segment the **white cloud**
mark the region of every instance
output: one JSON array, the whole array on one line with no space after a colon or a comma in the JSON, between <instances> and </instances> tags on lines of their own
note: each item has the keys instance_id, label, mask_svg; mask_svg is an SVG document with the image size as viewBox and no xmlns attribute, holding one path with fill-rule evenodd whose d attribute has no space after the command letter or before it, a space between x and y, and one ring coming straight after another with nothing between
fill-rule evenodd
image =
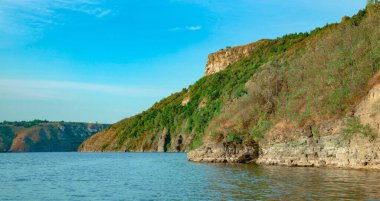
<instances>
[{"instance_id":1,"label":"white cloud","mask_svg":"<svg viewBox=\"0 0 380 201\"><path fill-rule=\"evenodd\" d=\"M202 26L186 26L185 28L186 30L195 31L203 29L202 28Z\"/></svg>"},{"instance_id":2,"label":"white cloud","mask_svg":"<svg viewBox=\"0 0 380 201\"><path fill-rule=\"evenodd\" d=\"M9 46L31 42L41 37L46 26L54 24L62 24L63 18L59 10L69 10L75 12L79 12L99 18L105 17L110 14L113 10L102 8L101 3L102 0L30 0L1 0L0 5L0 47L9 47Z\"/></svg>"},{"instance_id":3,"label":"white cloud","mask_svg":"<svg viewBox=\"0 0 380 201\"><path fill-rule=\"evenodd\" d=\"M179 27L176 27L169 29L169 31L180 31L182 29Z\"/></svg>"},{"instance_id":4,"label":"white cloud","mask_svg":"<svg viewBox=\"0 0 380 201\"><path fill-rule=\"evenodd\" d=\"M171 31L179 31L183 30L192 31L197 31L202 29L204 27L200 26L187 26L183 27L175 27L171 29L168 30Z\"/></svg>"},{"instance_id":5,"label":"white cloud","mask_svg":"<svg viewBox=\"0 0 380 201\"><path fill-rule=\"evenodd\" d=\"M106 9L108 10L100 10L99 14L95 15L99 18L103 18L102 17L106 16L112 12L110 9Z\"/></svg>"},{"instance_id":6,"label":"white cloud","mask_svg":"<svg viewBox=\"0 0 380 201\"><path fill-rule=\"evenodd\" d=\"M65 99L70 99L74 98L79 95L81 96L85 96L85 93L93 93L99 95L108 95L129 97L146 96L160 96L167 93L162 90L142 88L132 87L123 87L119 86L98 84L77 82L65 81L58 81L46 80L42 81L38 80L31 80L9 79L0 79L0 97L8 99Z\"/></svg>"}]
</instances>

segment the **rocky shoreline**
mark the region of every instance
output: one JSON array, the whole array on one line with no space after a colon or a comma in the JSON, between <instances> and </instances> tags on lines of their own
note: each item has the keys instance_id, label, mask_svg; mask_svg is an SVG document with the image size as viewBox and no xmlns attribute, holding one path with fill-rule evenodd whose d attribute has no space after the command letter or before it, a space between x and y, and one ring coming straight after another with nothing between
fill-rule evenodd
<instances>
[{"instance_id":1,"label":"rocky shoreline","mask_svg":"<svg viewBox=\"0 0 380 201\"><path fill-rule=\"evenodd\" d=\"M260 145L230 144L206 145L188 153L188 160L197 162L232 163L253 163L265 165L275 165L297 167L295 166L308 167L332 167L358 169L369 169L380 170L380 141L366 139L359 136L351 139L346 139L341 135L335 135L331 136L325 136L318 139L310 138L305 137L301 139L284 143Z\"/></svg>"}]
</instances>

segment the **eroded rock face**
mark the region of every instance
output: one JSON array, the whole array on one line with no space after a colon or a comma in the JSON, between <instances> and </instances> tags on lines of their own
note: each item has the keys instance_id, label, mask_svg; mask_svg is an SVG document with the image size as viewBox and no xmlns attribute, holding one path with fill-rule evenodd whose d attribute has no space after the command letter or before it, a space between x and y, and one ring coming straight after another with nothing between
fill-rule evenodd
<instances>
[{"instance_id":1,"label":"eroded rock face","mask_svg":"<svg viewBox=\"0 0 380 201\"><path fill-rule=\"evenodd\" d=\"M157 146L158 146L157 151L160 152L166 152L167 150L166 151L166 146L170 141L168 133L168 129L166 128L165 128L159 138Z\"/></svg>"},{"instance_id":2,"label":"eroded rock face","mask_svg":"<svg viewBox=\"0 0 380 201\"><path fill-rule=\"evenodd\" d=\"M358 136L350 140L346 139L341 135L334 135L332 136L324 136L319 139L307 138L303 138L295 141L291 141L287 143L283 143L268 145L261 147L261 153L257 161L258 164L271 165L297 166L314 167L336 167L362 169L380 169L380 141L372 141L362 137Z\"/></svg>"},{"instance_id":3,"label":"eroded rock face","mask_svg":"<svg viewBox=\"0 0 380 201\"><path fill-rule=\"evenodd\" d=\"M351 139L347 139L342 135L333 135L318 138L308 137L304 137L298 140L290 141L286 143L268 144L263 145L253 144L244 144L228 143L213 145L205 145L195 150L188 153L188 160L196 162L227 163L254 163L266 165L300 166L305 167L335 167L361 169L380 169L380 140L371 140L358 136Z\"/></svg>"},{"instance_id":4,"label":"eroded rock face","mask_svg":"<svg viewBox=\"0 0 380 201\"><path fill-rule=\"evenodd\" d=\"M205 76L213 74L225 69L226 68L231 64L247 56L260 45L263 41L257 41L259 42L251 43L246 45L233 47L231 48L224 49L214 53L210 54L209 53L208 60L206 65L206 69Z\"/></svg>"},{"instance_id":5,"label":"eroded rock face","mask_svg":"<svg viewBox=\"0 0 380 201\"><path fill-rule=\"evenodd\" d=\"M182 134L177 135L175 138L174 137L171 141L171 150L169 151L174 152L181 152L183 150L184 144L184 138Z\"/></svg>"},{"instance_id":6,"label":"eroded rock face","mask_svg":"<svg viewBox=\"0 0 380 201\"><path fill-rule=\"evenodd\" d=\"M258 145L253 142L251 143L228 143L209 145L205 145L199 148L188 153L188 158L190 161L199 162L226 163L254 163L259 156L259 152Z\"/></svg>"}]
</instances>

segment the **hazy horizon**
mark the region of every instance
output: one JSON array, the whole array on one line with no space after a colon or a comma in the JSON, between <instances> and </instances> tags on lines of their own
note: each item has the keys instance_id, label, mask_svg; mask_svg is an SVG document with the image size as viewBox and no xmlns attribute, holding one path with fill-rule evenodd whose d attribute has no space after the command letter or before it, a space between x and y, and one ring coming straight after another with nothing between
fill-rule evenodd
<instances>
[{"instance_id":1,"label":"hazy horizon","mask_svg":"<svg viewBox=\"0 0 380 201\"><path fill-rule=\"evenodd\" d=\"M132 0L127 2L123 1L80 0L73 2L62 0L3 0L0 6L0 60L2 64L0 68L0 120L15 121L42 119L53 121L90 122L113 123L147 109L153 104L163 98L190 85L203 76L207 55L227 46L241 45L264 38L274 38L290 33L310 31L327 23L339 22L344 15L352 16L365 6L366 1L343 0L327 1L314 1L296 0L288 2L284 1L254 1L242 0L231 2L226 0L218 1L187 0L139 1Z\"/></svg>"}]
</instances>

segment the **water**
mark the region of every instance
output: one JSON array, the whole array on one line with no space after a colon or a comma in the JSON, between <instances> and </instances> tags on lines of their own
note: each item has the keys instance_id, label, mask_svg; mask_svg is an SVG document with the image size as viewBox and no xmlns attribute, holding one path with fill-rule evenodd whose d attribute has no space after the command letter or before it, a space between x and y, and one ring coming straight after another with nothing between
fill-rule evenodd
<instances>
[{"instance_id":1,"label":"water","mask_svg":"<svg viewBox=\"0 0 380 201\"><path fill-rule=\"evenodd\" d=\"M0 154L0 200L18 200L22 201L35 200L53 201L66 200L74 201L79 200L201 200L357 200L380 200L380 172L331 169L275 167L271 166L238 165L204 164L188 162L185 154L145 153L31 153L11 154Z\"/></svg>"}]
</instances>

